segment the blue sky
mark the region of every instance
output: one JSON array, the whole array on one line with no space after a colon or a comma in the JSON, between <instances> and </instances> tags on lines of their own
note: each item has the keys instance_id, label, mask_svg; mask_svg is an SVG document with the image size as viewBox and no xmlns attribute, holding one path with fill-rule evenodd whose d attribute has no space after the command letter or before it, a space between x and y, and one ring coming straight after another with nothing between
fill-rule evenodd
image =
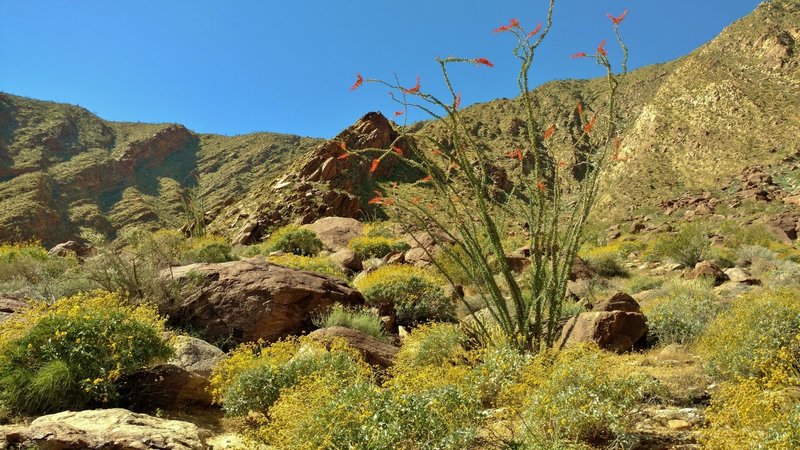
<instances>
[{"instance_id":1,"label":"blue sky","mask_svg":"<svg viewBox=\"0 0 800 450\"><path fill-rule=\"evenodd\" d=\"M516 64L511 52L513 37L490 32L513 17L530 29L545 17L547 0L515 0L491 2L483 0L422 0L388 1L302 0L277 2L272 0L0 0L0 92L81 105L107 120L181 123L198 132L238 134L256 131L271 131L329 138L371 109L389 114L398 109L381 86L367 84L354 93L349 90L357 71L368 77L391 79L396 73L403 84L412 85L420 75L424 91L443 92L436 56L486 57L496 64L493 68L466 66L452 72L455 84L463 94L462 105L516 95ZM601 39L614 37L606 12L617 14L627 8L631 11L621 27L631 51L632 68L670 60L686 54L716 36L727 25L752 11L760 0L559 0L556 5L553 30L539 53L531 78L532 87L551 79L592 77L602 74L589 60L569 60L570 53L593 50ZM412 113L411 121L425 117ZM618 54L609 44L612 59Z\"/></svg>"}]
</instances>

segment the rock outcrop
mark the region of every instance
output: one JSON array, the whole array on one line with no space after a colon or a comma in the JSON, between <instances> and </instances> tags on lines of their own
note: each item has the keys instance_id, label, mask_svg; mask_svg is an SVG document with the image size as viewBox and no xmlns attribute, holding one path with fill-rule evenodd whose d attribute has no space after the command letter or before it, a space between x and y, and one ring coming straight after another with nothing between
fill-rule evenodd
<instances>
[{"instance_id":1,"label":"rock outcrop","mask_svg":"<svg viewBox=\"0 0 800 450\"><path fill-rule=\"evenodd\" d=\"M325 344L330 344L335 339L342 339L349 345L360 352L367 363L383 368L393 365L395 357L400 348L384 342L372 336L353 329L337 326L317 330L309 334L310 337Z\"/></svg>"},{"instance_id":2,"label":"rock outcrop","mask_svg":"<svg viewBox=\"0 0 800 450\"><path fill-rule=\"evenodd\" d=\"M47 450L202 450L211 448L206 441L212 433L186 422L162 419L117 408L73 412L69 411L40 417L34 420L27 427L9 426L0 428L0 436L4 435L8 444L24 448L35 448Z\"/></svg>"},{"instance_id":3,"label":"rock outcrop","mask_svg":"<svg viewBox=\"0 0 800 450\"><path fill-rule=\"evenodd\" d=\"M646 318L635 300L626 294L618 293L611 298L599 304L590 312L581 313L567 322L562 331L562 341L569 343L582 343L592 342L597 344L600 348L621 353L629 351L646 336L647 332Z\"/></svg>"},{"instance_id":4,"label":"rock outcrop","mask_svg":"<svg viewBox=\"0 0 800 450\"><path fill-rule=\"evenodd\" d=\"M360 293L340 280L310 272L281 266L256 258L216 264L196 264L189 267L172 269L177 280L185 280L189 271L200 275L200 284L187 283L184 293L185 297L170 314L171 320L176 323L188 325L204 331L205 335L213 339L227 340L232 343L260 340L271 341L313 330L312 317L317 311L337 303L347 306L361 305L365 302Z\"/></svg>"}]
</instances>

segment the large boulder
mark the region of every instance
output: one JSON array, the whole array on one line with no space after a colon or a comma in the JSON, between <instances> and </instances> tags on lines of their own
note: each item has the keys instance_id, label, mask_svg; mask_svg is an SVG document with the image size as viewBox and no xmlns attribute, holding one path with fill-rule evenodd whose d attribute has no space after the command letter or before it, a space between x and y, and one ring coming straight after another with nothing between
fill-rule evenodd
<instances>
[{"instance_id":1,"label":"large boulder","mask_svg":"<svg viewBox=\"0 0 800 450\"><path fill-rule=\"evenodd\" d=\"M85 257L92 251L92 247L89 245L70 240L56 245L49 250L48 253L53 256L64 257L73 254L79 257Z\"/></svg>"},{"instance_id":2,"label":"large boulder","mask_svg":"<svg viewBox=\"0 0 800 450\"><path fill-rule=\"evenodd\" d=\"M315 232L317 236L330 251L335 252L346 248L352 239L363 234L364 224L356 219L344 217L324 217L310 224L304 225L303 227Z\"/></svg>"},{"instance_id":3,"label":"large boulder","mask_svg":"<svg viewBox=\"0 0 800 450\"><path fill-rule=\"evenodd\" d=\"M210 383L208 378L192 373L180 367L170 364L162 364L152 367L140 369L122 376L116 381L117 390L122 400L122 405L137 411L152 411L158 408L169 410L191 406L207 407L213 403Z\"/></svg>"},{"instance_id":4,"label":"large boulder","mask_svg":"<svg viewBox=\"0 0 800 450\"><path fill-rule=\"evenodd\" d=\"M220 361L226 358L226 354L219 348L207 342L197 338L189 336L180 335L173 338L172 343L175 352L174 356L167 361L167 363L182 368L191 373L206 378L210 378L214 366Z\"/></svg>"},{"instance_id":5,"label":"large boulder","mask_svg":"<svg viewBox=\"0 0 800 450\"><path fill-rule=\"evenodd\" d=\"M344 248L330 255L329 259L344 269L350 270L356 272L363 270L363 261L356 255L354 251L348 248Z\"/></svg>"},{"instance_id":6,"label":"large boulder","mask_svg":"<svg viewBox=\"0 0 800 450\"><path fill-rule=\"evenodd\" d=\"M0 435L14 448L34 448L46 450L159 450L165 449L178 450L201 450L210 448L206 441L212 434L188 422L163 419L136 413L124 409L116 408L75 412L69 411L40 417L36 419L27 427L0 427Z\"/></svg>"},{"instance_id":7,"label":"large boulder","mask_svg":"<svg viewBox=\"0 0 800 450\"><path fill-rule=\"evenodd\" d=\"M309 334L309 337L328 345L336 339L341 339L349 345L361 353L367 363L383 368L386 368L392 365L399 348L357 330L339 326L325 328L319 329Z\"/></svg>"},{"instance_id":8,"label":"large boulder","mask_svg":"<svg viewBox=\"0 0 800 450\"><path fill-rule=\"evenodd\" d=\"M642 314L638 303L626 294L620 293L599 304L590 312L581 313L567 321L562 332L562 341L569 343L596 343L600 348L621 353L631 350L647 333L646 317Z\"/></svg>"},{"instance_id":9,"label":"large boulder","mask_svg":"<svg viewBox=\"0 0 800 450\"><path fill-rule=\"evenodd\" d=\"M694 269L685 275L686 279L706 278L712 280L716 287L729 280L728 276L721 268L711 261L703 261L698 263L697 263Z\"/></svg>"},{"instance_id":10,"label":"large boulder","mask_svg":"<svg viewBox=\"0 0 800 450\"><path fill-rule=\"evenodd\" d=\"M196 264L191 266L191 270L176 268L171 272L178 281L186 279L183 291L184 298L168 313L175 324L187 325L203 331L208 338L226 340L232 344L242 342L263 340L272 341L313 330L312 317L318 311L338 303L347 306L363 305L364 300L361 294L341 280L306 271L280 266L258 258L214 264Z\"/></svg>"}]
</instances>

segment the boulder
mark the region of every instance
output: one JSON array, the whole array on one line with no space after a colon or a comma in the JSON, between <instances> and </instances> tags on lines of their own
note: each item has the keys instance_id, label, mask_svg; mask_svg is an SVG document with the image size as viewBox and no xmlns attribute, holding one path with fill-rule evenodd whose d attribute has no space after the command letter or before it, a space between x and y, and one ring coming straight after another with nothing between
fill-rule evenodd
<instances>
[{"instance_id":1,"label":"boulder","mask_svg":"<svg viewBox=\"0 0 800 450\"><path fill-rule=\"evenodd\" d=\"M339 326L325 328L319 329L309 334L310 337L327 345L338 338L343 340L349 345L358 351L364 358L366 362L374 366L386 368L392 365L399 348L357 330Z\"/></svg>"},{"instance_id":2,"label":"boulder","mask_svg":"<svg viewBox=\"0 0 800 450\"><path fill-rule=\"evenodd\" d=\"M643 314L634 312L616 311L594 311L582 313L568 320L562 331L562 341L569 343L596 343L600 348L621 353L631 350L640 340L646 336L647 330L646 319Z\"/></svg>"},{"instance_id":3,"label":"boulder","mask_svg":"<svg viewBox=\"0 0 800 450\"><path fill-rule=\"evenodd\" d=\"M167 361L167 363L184 369L190 373L206 378L210 378L214 366L220 361L226 358L226 354L219 348L205 341L194 337L181 335L174 338L172 342L175 352L174 356Z\"/></svg>"},{"instance_id":4,"label":"boulder","mask_svg":"<svg viewBox=\"0 0 800 450\"><path fill-rule=\"evenodd\" d=\"M176 267L171 273L179 282L190 273L197 273L202 277L198 287L196 277L184 286L183 299L168 312L172 322L178 325L186 325L202 330L211 339L225 339L232 343L263 340L272 341L313 330L312 318L316 311L339 303L345 306L357 306L365 303L362 295L341 280L306 271L280 266L258 258L252 258L232 262L193 265L191 272Z\"/></svg>"},{"instance_id":5,"label":"boulder","mask_svg":"<svg viewBox=\"0 0 800 450\"><path fill-rule=\"evenodd\" d=\"M49 250L48 253L53 256L65 257L72 253L78 257L85 257L92 251L92 247L89 245L70 240L56 245Z\"/></svg>"},{"instance_id":6,"label":"boulder","mask_svg":"<svg viewBox=\"0 0 800 450\"><path fill-rule=\"evenodd\" d=\"M29 306L26 302L17 299L11 298L0 297L0 322L1 322L9 318L16 312Z\"/></svg>"},{"instance_id":7,"label":"boulder","mask_svg":"<svg viewBox=\"0 0 800 450\"><path fill-rule=\"evenodd\" d=\"M356 272L363 270L363 264L361 259L349 248L343 248L330 255L329 259L343 268Z\"/></svg>"},{"instance_id":8,"label":"boulder","mask_svg":"<svg viewBox=\"0 0 800 450\"><path fill-rule=\"evenodd\" d=\"M136 413L120 408L74 412L70 411L39 417L26 427L0 427L0 435L4 435L8 444L22 448L36 448L46 450L147 450L151 449L192 450L210 449L207 440L212 433L187 422L163 419Z\"/></svg>"},{"instance_id":9,"label":"boulder","mask_svg":"<svg viewBox=\"0 0 800 450\"><path fill-rule=\"evenodd\" d=\"M707 278L713 280L715 287L720 285L729 279L728 277L719 266L710 261L703 261L696 264L695 268L691 271L684 275L686 279Z\"/></svg>"},{"instance_id":10,"label":"boulder","mask_svg":"<svg viewBox=\"0 0 800 450\"><path fill-rule=\"evenodd\" d=\"M302 226L314 232L327 248L333 252L347 248L349 242L354 238L363 234L364 224L358 220L352 218L342 217L324 217L310 224Z\"/></svg>"},{"instance_id":11,"label":"boulder","mask_svg":"<svg viewBox=\"0 0 800 450\"><path fill-rule=\"evenodd\" d=\"M639 303L634 298L627 294L622 292L619 292L608 299L598 304L592 308L592 311L599 312L603 312L618 311L636 313L641 313L641 309Z\"/></svg>"},{"instance_id":12,"label":"boulder","mask_svg":"<svg viewBox=\"0 0 800 450\"><path fill-rule=\"evenodd\" d=\"M588 263L578 256L576 256L571 267L569 275L569 280L574 281L585 279L591 279L595 278L596 274Z\"/></svg>"},{"instance_id":13,"label":"boulder","mask_svg":"<svg viewBox=\"0 0 800 450\"><path fill-rule=\"evenodd\" d=\"M139 411L152 411L158 408L170 410L190 406L208 407L213 403L208 378L190 372L180 367L170 364L163 364L152 367L141 369L121 376L115 383L123 406Z\"/></svg>"},{"instance_id":14,"label":"boulder","mask_svg":"<svg viewBox=\"0 0 800 450\"><path fill-rule=\"evenodd\" d=\"M748 284L749 285L760 285L761 281L753 277L748 271L743 268L739 267L736 267L724 270L724 272L732 282Z\"/></svg>"}]
</instances>

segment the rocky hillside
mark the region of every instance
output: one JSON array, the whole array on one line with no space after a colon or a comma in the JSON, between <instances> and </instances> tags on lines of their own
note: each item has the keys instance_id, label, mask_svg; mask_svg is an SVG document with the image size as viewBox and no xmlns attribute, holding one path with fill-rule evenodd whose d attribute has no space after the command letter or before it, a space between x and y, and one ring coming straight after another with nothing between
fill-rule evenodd
<instances>
[{"instance_id":1,"label":"rocky hillside","mask_svg":"<svg viewBox=\"0 0 800 450\"><path fill-rule=\"evenodd\" d=\"M306 152L317 140L271 133L261 133L232 137L194 133L181 125L107 122L80 107L34 100L0 93L0 241L38 239L50 244L73 237L84 227L110 235L129 225L144 224L154 227L183 225L183 205L191 189L197 189L205 210L212 211L241 197L255 181L279 175L290 160Z\"/></svg>"}]
</instances>

